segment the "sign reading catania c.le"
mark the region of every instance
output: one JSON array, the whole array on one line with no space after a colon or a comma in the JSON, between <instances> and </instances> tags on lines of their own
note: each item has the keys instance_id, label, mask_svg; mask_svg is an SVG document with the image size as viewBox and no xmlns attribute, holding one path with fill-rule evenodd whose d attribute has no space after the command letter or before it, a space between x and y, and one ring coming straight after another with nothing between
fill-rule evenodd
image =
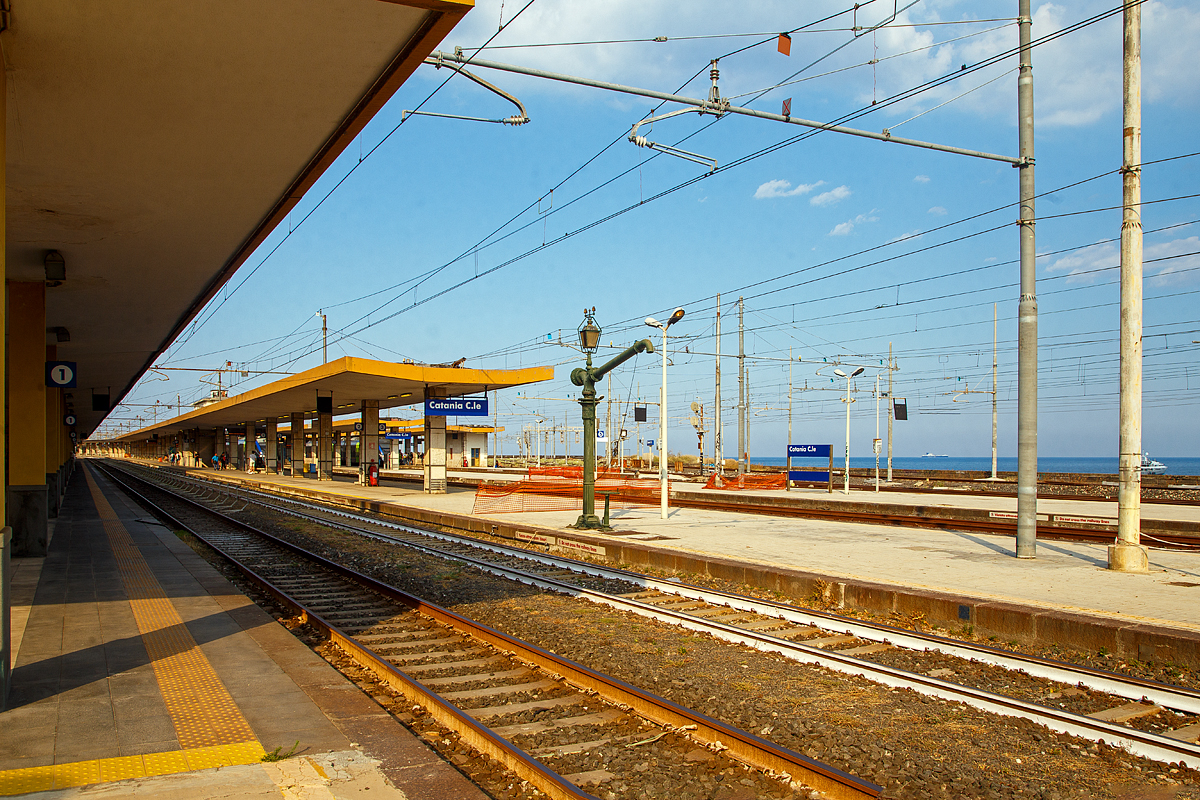
<instances>
[{"instance_id":1,"label":"sign reading catania c.le","mask_svg":"<svg viewBox=\"0 0 1200 800\"><path fill-rule=\"evenodd\" d=\"M488 400L484 398L428 398L425 402L425 416L488 416Z\"/></svg>"}]
</instances>

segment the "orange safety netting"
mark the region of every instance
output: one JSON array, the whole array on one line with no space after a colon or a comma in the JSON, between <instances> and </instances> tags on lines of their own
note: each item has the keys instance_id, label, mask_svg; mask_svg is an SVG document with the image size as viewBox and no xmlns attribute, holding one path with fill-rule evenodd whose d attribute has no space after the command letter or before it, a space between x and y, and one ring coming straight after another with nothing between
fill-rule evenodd
<instances>
[{"instance_id":1,"label":"orange safety netting","mask_svg":"<svg viewBox=\"0 0 1200 800\"><path fill-rule=\"evenodd\" d=\"M724 477L718 486L717 474L712 474L704 487L708 489L740 490L751 489L786 489L786 476L781 473L769 475L758 475L740 474L735 477Z\"/></svg>"},{"instance_id":2,"label":"orange safety netting","mask_svg":"<svg viewBox=\"0 0 1200 800\"><path fill-rule=\"evenodd\" d=\"M481 484L476 490L473 513L479 514L536 511L563 511L582 510L582 467L553 467L549 468L530 468L530 477L506 484ZM610 495L610 511L637 505L654 505L659 503L659 481L624 477L617 473L598 472L595 484L596 513L603 513L604 494Z\"/></svg>"}]
</instances>

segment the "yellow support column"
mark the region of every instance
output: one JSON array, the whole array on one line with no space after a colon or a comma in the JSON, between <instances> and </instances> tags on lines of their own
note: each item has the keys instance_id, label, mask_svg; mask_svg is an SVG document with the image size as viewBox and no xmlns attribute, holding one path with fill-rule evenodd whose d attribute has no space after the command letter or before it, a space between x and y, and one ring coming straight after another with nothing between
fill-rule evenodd
<instances>
[{"instance_id":1,"label":"yellow support column","mask_svg":"<svg viewBox=\"0 0 1200 800\"><path fill-rule=\"evenodd\" d=\"M11 606L9 592L10 580L11 530L7 525L6 503L8 484L7 467L2 474L4 485L0 489L0 521L5 525L0 530L0 711L7 710L12 658L11 647ZM0 278L6 284L6 194L6 102L7 94L4 52L0 44L0 76L4 77L4 91L0 91ZM0 302L0 336L4 336L0 354L0 387L6 386L7 322L7 302ZM4 413L0 413L0 464L7 464L6 451L7 443L8 409L6 392L0 392L4 405Z\"/></svg>"},{"instance_id":2,"label":"yellow support column","mask_svg":"<svg viewBox=\"0 0 1200 800\"><path fill-rule=\"evenodd\" d=\"M8 305L7 448L8 455L7 520L13 531L13 556L46 556L48 516L46 430L45 343L45 283L39 282L7 282Z\"/></svg>"}]
</instances>

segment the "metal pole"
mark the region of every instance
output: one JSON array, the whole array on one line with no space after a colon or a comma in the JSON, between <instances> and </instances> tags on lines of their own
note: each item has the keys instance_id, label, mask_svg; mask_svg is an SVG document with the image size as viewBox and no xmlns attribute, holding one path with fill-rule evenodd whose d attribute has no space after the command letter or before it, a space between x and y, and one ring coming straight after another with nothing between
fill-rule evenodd
<instances>
[{"instance_id":1,"label":"metal pole","mask_svg":"<svg viewBox=\"0 0 1200 800\"><path fill-rule=\"evenodd\" d=\"M991 479L998 480L997 468L998 412L997 373L997 304L994 303L993 338L993 362L992 366L993 376L992 403L992 446Z\"/></svg>"},{"instance_id":2,"label":"metal pole","mask_svg":"<svg viewBox=\"0 0 1200 800\"><path fill-rule=\"evenodd\" d=\"M879 388L879 376L877 372L875 379L875 386L874 391L876 403L875 415L876 427L876 435L873 444L873 448L875 456L875 491L879 493L880 487L879 465L880 457L880 451L878 445L880 437L879 406L880 399Z\"/></svg>"},{"instance_id":3,"label":"metal pole","mask_svg":"<svg viewBox=\"0 0 1200 800\"><path fill-rule=\"evenodd\" d=\"M849 494L850 474L850 405L851 401L850 388L850 377L846 377L846 399L845 397L846 411L845 451L844 488L844 494Z\"/></svg>"},{"instance_id":4,"label":"metal pole","mask_svg":"<svg viewBox=\"0 0 1200 800\"><path fill-rule=\"evenodd\" d=\"M476 67L493 69L608 90L692 106L715 115L730 113L749 116L811 128L847 134L889 143L899 144L1015 164L1019 161L1011 157L894 136L890 131L877 132L857 129L726 104L725 100L698 99L595 80L486 60L470 56L434 51L423 63L441 67L441 62L468 63Z\"/></svg>"},{"instance_id":5,"label":"metal pole","mask_svg":"<svg viewBox=\"0 0 1200 800\"><path fill-rule=\"evenodd\" d=\"M723 448L722 435L723 421L721 391L721 318L720 295L718 293L716 307L716 326L715 330L716 342L715 375L714 433L714 474L718 476L717 480L720 481L723 474Z\"/></svg>"},{"instance_id":6,"label":"metal pole","mask_svg":"<svg viewBox=\"0 0 1200 800\"><path fill-rule=\"evenodd\" d=\"M745 426L745 445L746 449L745 460L747 473L751 472L750 467L749 452L750 446L750 432L751 428L750 424L751 396L751 386L749 372L747 368L745 381L746 387L746 403Z\"/></svg>"},{"instance_id":7,"label":"metal pole","mask_svg":"<svg viewBox=\"0 0 1200 800\"><path fill-rule=\"evenodd\" d=\"M612 429L612 403L611 398L612 392L611 381L612 383L611 373L608 374L608 394L606 410L606 440L605 444L606 454L606 468L611 471L612 463L612 440L613 436Z\"/></svg>"},{"instance_id":8,"label":"metal pole","mask_svg":"<svg viewBox=\"0 0 1200 800\"><path fill-rule=\"evenodd\" d=\"M785 471L785 490L790 491L790 486L791 482L790 477L791 457L790 450L792 443L793 403L792 370L792 348L789 346L788 417L788 433L787 442L788 446L787 453Z\"/></svg>"},{"instance_id":9,"label":"metal pole","mask_svg":"<svg viewBox=\"0 0 1200 800\"><path fill-rule=\"evenodd\" d=\"M1017 533L1016 556L1022 558L1036 558L1037 492L1037 328L1034 151L1034 122L1030 0L1019 0L1018 22L1020 50L1018 86L1020 216L1020 289L1018 343L1018 448Z\"/></svg>"},{"instance_id":10,"label":"metal pole","mask_svg":"<svg viewBox=\"0 0 1200 800\"><path fill-rule=\"evenodd\" d=\"M889 356L888 360L889 370L888 395L889 400L888 409L888 441L887 464L887 480L890 484L893 480L892 469L892 443L894 410L893 377L895 369L893 362L892 351L892 343L889 341Z\"/></svg>"},{"instance_id":11,"label":"metal pole","mask_svg":"<svg viewBox=\"0 0 1200 800\"><path fill-rule=\"evenodd\" d=\"M667 437L667 331L668 324L664 324L662 328L663 338L662 365L662 383L660 403L660 454L659 458L660 476L660 495L661 519L668 519L668 514Z\"/></svg>"},{"instance_id":12,"label":"metal pole","mask_svg":"<svg viewBox=\"0 0 1200 800\"><path fill-rule=\"evenodd\" d=\"M739 401L738 408L738 473L743 474L747 471L746 458L745 424L746 412L745 406L746 400L745 382L744 327L744 303L743 298L739 296L738 305L739 331L738 336L739 349L738 362Z\"/></svg>"},{"instance_id":13,"label":"metal pole","mask_svg":"<svg viewBox=\"0 0 1200 800\"><path fill-rule=\"evenodd\" d=\"M1148 572L1148 553L1140 544L1142 369L1142 315L1143 269L1142 227L1140 217L1141 185L1141 3L1128 2L1123 11L1123 166L1123 214L1121 238L1120 376L1118 526L1116 543L1109 548L1109 569L1128 572Z\"/></svg>"}]
</instances>

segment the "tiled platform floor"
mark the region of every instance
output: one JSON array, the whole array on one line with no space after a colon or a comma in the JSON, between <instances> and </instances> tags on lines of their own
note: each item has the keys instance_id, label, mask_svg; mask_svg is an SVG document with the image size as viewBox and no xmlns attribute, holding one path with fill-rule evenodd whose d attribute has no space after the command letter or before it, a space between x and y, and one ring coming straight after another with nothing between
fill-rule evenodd
<instances>
[{"instance_id":1,"label":"tiled platform floor","mask_svg":"<svg viewBox=\"0 0 1200 800\"><path fill-rule=\"evenodd\" d=\"M0 714L0 795L127 779L107 787L106 796L120 796L119 786L146 793L146 781L165 780L167 775L248 763L274 774L258 763L263 751L300 742L300 755L343 754L382 773L370 779L396 797L480 797L480 791L243 595L181 541L85 465L75 470L30 607L15 610L27 618L15 661L9 710Z\"/></svg>"}]
</instances>

